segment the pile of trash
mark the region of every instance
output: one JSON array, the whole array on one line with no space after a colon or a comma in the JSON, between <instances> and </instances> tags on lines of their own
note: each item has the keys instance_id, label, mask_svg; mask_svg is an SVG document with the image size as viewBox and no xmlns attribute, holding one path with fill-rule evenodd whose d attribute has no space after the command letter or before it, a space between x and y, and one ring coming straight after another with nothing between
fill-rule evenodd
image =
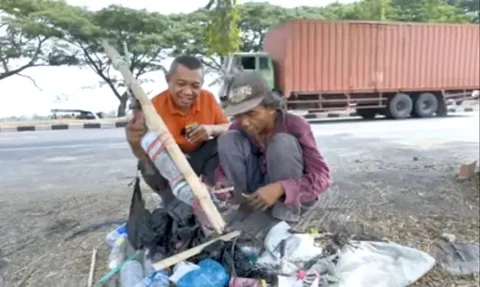
<instances>
[{"instance_id":1,"label":"pile of trash","mask_svg":"<svg viewBox=\"0 0 480 287\"><path fill-rule=\"evenodd\" d=\"M329 286L340 287L366 286L371 287L401 287L411 285L435 266L435 259L422 251L385 241L370 239L366 241L340 233L332 233L315 231L305 232L294 231L288 223L283 221L276 223L261 241L245 232L229 241L218 241L206 243L210 239L204 233L191 208L180 201L175 201L162 208L158 208L151 212L147 210L137 180L132 199L128 221L109 233L106 240L111 248L109 259L110 272L97 281L99 285L119 286L112 283L112 278L118 278L120 287L163 287L167 286L190 287L236 287L240 286L319 287ZM189 256L177 259L179 253L196 247L202 244L206 246ZM166 258L170 263L164 264Z\"/></svg>"},{"instance_id":2,"label":"pile of trash","mask_svg":"<svg viewBox=\"0 0 480 287\"><path fill-rule=\"evenodd\" d=\"M120 287L162 287L166 286L193 287L277 286L281 287L366 286L407 286L415 282L435 266L435 259L421 251L385 241L372 241L338 240L335 234L312 231L307 233L295 232L287 223L282 221L269 230L264 242L257 242L245 234L229 242L218 241L206 247L197 255L186 261L179 262L169 269L155 270L153 262L159 261L170 255L162 254L160 250L153 254L150 250L139 257L139 251L129 258L125 254L128 243L126 223L107 235L107 242L112 246L109 262L110 269L119 271Z\"/></svg>"}]
</instances>

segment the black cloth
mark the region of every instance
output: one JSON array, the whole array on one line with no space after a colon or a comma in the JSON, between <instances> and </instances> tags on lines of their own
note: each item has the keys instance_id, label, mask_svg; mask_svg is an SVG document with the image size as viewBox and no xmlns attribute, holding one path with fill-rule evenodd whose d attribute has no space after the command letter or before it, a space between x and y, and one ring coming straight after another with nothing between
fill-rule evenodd
<instances>
[{"instance_id":1,"label":"black cloth","mask_svg":"<svg viewBox=\"0 0 480 287\"><path fill-rule=\"evenodd\" d=\"M215 170L219 164L217 149L217 137L204 143L198 148L192 152L188 153L187 159L191 166L194 171L198 176L203 175L209 184L213 185L215 182L214 178L214 174Z\"/></svg>"},{"instance_id":2,"label":"black cloth","mask_svg":"<svg viewBox=\"0 0 480 287\"><path fill-rule=\"evenodd\" d=\"M222 265L229 273L233 277L237 277L261 279L265 279L270 284L274 284L277 275L266 270L262 269L256 267L252 260L252 254L250 256L242 251L241 246L246 246L258 248L259 243L261 247L261 242L254 242L241 236L237 240L226 242L222 241L218 241L209 246L205 247L194 262L198 262L207 258L212 259L222 264Z\"/></svg>"},{"instance_id":3,"label":"black cloth","mask_svg":"<svg viewBox=\"0 0 480 287\"><path fill-rule=\"evenodd\" d=\"M166 257L198 245L206 241L206 237L201 226L194 215L190 206L186 205L179 201L171 204L164 209L157 209L152 213L145 208L145 205L140 187L140 179L137 177L135 181L129 216L126 227L129 241L132 246L137 250L145 248L149 249L152 254L160 253Z\"/></svg>"}]
</instances>

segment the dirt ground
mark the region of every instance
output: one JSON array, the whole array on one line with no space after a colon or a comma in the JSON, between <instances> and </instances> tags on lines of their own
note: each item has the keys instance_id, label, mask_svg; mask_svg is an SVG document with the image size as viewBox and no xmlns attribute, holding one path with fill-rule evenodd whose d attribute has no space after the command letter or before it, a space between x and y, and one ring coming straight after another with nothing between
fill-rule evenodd
<instances>
[{"instance_id":1,"label":"dirt ground","mask_svg":"<svg viewBox=\"0 0 480 287\"><path fill-rule=\"evenodd\" d=\"M335 183L331 190L323 196L315 210L305 220L305 225L320 226L332 221L341 221L360 226L365 226L394 241L416 247L429 252L436 238L444 232L456 235L458 242L479 242L479 176L465 182L457 182L455 178L459 164L467 159L478 160L478 144L456 143L416 147L391 141L380 142L345 137L325 137L320 144L320 148L331 166ZM32 192L28 198L5 192L0 193L0 286L86 286L92 251L98 249L95 278L99 279L107 270L106 261L108 253L104 237L113 225L83 234L70 240L65 240L73 232L91 224L121 220L127 217L132 188L127 186L128 180L116 183L85 183L85 187L70 191L40 194ZM436 268L418 282L414 286L479 286L478 276L462 277L451 276Z\"/></svg>"}]
</instances>

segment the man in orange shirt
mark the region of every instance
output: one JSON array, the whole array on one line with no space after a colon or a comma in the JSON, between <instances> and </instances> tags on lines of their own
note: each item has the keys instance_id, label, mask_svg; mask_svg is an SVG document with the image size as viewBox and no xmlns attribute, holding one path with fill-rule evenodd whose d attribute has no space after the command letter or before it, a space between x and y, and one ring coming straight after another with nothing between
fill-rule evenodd
<instances>
[{"instance_id":1,"label":"man in orange shirt","mask_svg":"<svg viewBox=\"0 0 480 287\"><path fill-rule=\"evenodd\" d=\"M209 184L214 184L214 171L218 165L217 138L228 130L229 122L212 93L202 89L204 78L204 70L200 60L190 56L180 56L174 60L166 77L168 89L153 98L151 102L164 121L173 137L186 156L192 168L199 176L203 176ZM171 191L168 181L161 176L141 147L140 141L146 132L143 114L137 110L132 120L126 126L126 137L133 153L139 161L139 168L146 183L161 196L166 207L174 201L178 202Z\"/></svg>"}]
</instances>

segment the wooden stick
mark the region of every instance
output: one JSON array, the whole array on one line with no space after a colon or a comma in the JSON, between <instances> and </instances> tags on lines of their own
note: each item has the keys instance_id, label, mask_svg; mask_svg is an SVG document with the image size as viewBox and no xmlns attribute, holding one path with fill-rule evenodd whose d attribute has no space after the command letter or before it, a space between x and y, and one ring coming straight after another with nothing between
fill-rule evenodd
<instances>
[{"instance_id":1,"label":"wooden stick","mask_svg":"<svg viewBox=\"0 0 480 287\"><path fill-rule=\"evenodd\" d=\"M162 270L176 264L180 262L188 259L198 254L206 247L220 240L225 241L229 241L237 237L241 234L241 231L234 231L229 233L192 248L179 253L153 264L154 269L158 271L158 270Z\"/></svg>"},{"instance_id":2,"label":"wooden stick","mask_svg":"<svg viewBox=\"0 0 480 287\"><path fill-rule=\"evenodd\" d=\"M92 287L93 285L94 274L95 270L96 258L97 253L97 249L93 249L91 263L88 280L88 287Z\"/></svg>"},{"instance_id":3,"label":"wooden stick","mask_svg":"<svg viewBox=\"0 0 480 287\"><path fill-rule=\"evenodd\" d=\"M213 203L207 190L193 170L175 141L169 140L167 143L166 148L173 161L191 188L212 226L218 234L222 234L226 224L216 207ZM126 84L131 90L141 106L145 116L147 127L158 136L163 136L168 135L171 140L172 136L164 122L151 103L151 102L137 81L133 76L128 66L118 52L103 39L101 43L107 55L111 60L113 65L122 75Z\"/></svg>"}]
</instances>

